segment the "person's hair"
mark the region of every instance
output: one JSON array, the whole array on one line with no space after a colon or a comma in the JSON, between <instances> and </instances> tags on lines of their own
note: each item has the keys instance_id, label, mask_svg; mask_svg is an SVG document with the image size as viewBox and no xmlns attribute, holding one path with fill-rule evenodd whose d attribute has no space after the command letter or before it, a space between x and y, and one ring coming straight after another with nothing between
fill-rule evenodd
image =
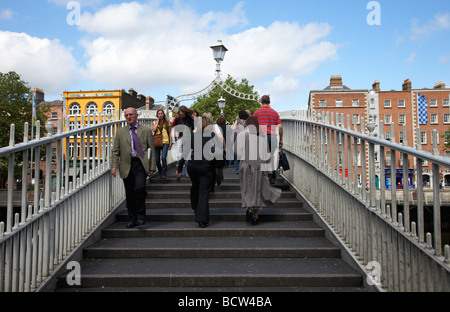
<instances>
[{"instance_id":1,"label":"person's hair","mask_svg":"<svg viewBox=\"0 0 450 312\"><path fill-rule=\"evenodd\" d=\"M190 109L183 105L184 106L180 106L179 110L179 114L181 112L183 112L187 115L185 116L190 116L192 115L192 111Z\"/></svg>"},{"instance_id":2,"label":"person's hair","mask_svg":"<svg viewBox=\"0 0 450 312\"><path fill-rule=\"evenodd\" d=\"M192 116L195 112L198 118L199 117L201 116L197 110L195 109L191 109L191 114Z\"/></svg>"},{"instance_id":3,"label":"person's hair","mask_svg":"<svg viewBox=\"0 0 450 312\"><path fill-rule=\"evenodd\" d=\"M252 116L250 116L246 121L246 127L249 127L251 133L257 132L255 133L258 135L263 132L260 131L260 126L258 121L256 117Z\"/></svg>"},{"instance_id":4,"label":"person's hair","mask_svg":"<svg viewBox=\"0 0 450 312\"><path fill-rule=\"evenodd\" d=\"M242 120L246 120L249 116L247 112L248 111L242 110L240 111L239 112L239 118Z\"/></svg>"},{"instance_id":5,"label":"person's hair","mask_svg":"<svg viewBox=\"0 0 450 312\"><path fill-rule=\"evenodd\" d=\"M206 117L210 119L212 125L213 121L213 118L212 113L208 112L205 112L203 115L203 117Z\"/></svg>"},{"instance_id":6,"label":"person's hair","mask_svg":"<svg viewBox=\"0 0 450 312\"><path fill-rule=\"evenodd\" d=\"M261 99L261 103L264 104L270 104L270 99L269 95L263 95Z\"/></svg>"},{"instance_id":7,"label":"person's hair","mask_svg":"<svg viewBox=\"0 0 450 312\"><path fill-rule=\"evenodd\" d=\"M216 122L216 123L220 125L222 124L226 124L227 121L225 116L221 115L222 116L219 116Z\"/></svg>"},{"instance_id":8,"label":"person's hair","mask_svg":"<svg viewBox=\"0 0 450 312\"><path fill-rule=\"evenodd\" d=\"M158 114L160 111L163 112L163 119L158 121L158 127L163 128L164 126L169 127L170 125L170 124L166 117L165 113L163 109L158 109L157 114L156 112L156 116L158 116Z\"/></svg>"},{"instance_id":9,"label":"person's hair","mask_svg":"<svg viewBox=\"0 0 450 312\"><path fill-rule=\"evenodd\" d=\"M202 130L203 130L208 126L213 124L213 123L212 119L204 115L200 118L202 118Z\"/></svg>"}]
</instances>

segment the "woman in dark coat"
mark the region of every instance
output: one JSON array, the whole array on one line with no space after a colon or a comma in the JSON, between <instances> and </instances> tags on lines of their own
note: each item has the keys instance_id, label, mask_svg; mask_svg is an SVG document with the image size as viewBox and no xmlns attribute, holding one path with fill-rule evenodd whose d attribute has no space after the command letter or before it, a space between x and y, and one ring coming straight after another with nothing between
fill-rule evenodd
<instances>
[{"instance_id":1,"label":"woman in dark coat","mask_svg":"<svg viewBox=\"0 0 450 312\"><path fill-rule=\"evenodd\" d=\"M201 228L207 227L209 223L209 195L215 184L214 178L215 174L214 156L212 151L211 151L214 144L214 137L213 133L212 120L204 116L201 119L201 131L198 130L194 133L192 133L190 143L183 138L183 144L190 144L191 150L191 157L187 165L188 174L192 182L190 196L192 209L195 211L195 220Z\"/></svg>"},{"instance_id":2,"label":"woman in dark coat","mask_svg":"<svg viewBox=\"0 0 450 312\"><path fill-rule=\"evenodd\" d=\"M271 188L267 173L272 171L270 163L270 153L267 144L267 139L260 128L256 117L248 117L245 128L237 137L237 158L240 162L239 173L242 201L242 207L250 209L252 214L252 224L256 226L259 222L258 212L262 208L273 204L281 197L281 189L272 187Z\"/></svg>"}]
</instances>

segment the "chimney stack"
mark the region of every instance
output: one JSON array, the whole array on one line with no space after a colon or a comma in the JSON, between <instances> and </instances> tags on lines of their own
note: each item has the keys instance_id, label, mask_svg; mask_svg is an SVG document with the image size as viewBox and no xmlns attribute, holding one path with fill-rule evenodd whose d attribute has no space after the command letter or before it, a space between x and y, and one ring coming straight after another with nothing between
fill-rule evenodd
<instances>
[{"instance_id":1,"label":"chimney stack","mask_svg":"<svg viewBox=\"0 0 450 312\"><path fill-rule=\"evenodd\" d=\"M129 93L132 97L137 98L137 93L134 89L130 88L132 89L129 89Z\"/></svg>"},{"instance_id":2,"label":"chimney stack","mask_svg":"<svg viewBox=\"0 0 450 312\"><path fill-rule=\"evenodd\" d=\"M446 87L445 83L443 81L439 81L441 82L436 83L434 87L434 89L445 89Z\"/></svg>"},{"instance_id":3,"label":"chimney stack","mask_svg":"<svg viewBox=\"0 0 450 312\"><path fill-rule=\"evenodd\" d=\"M376 79L372 86L372 89L377 92L380 92L380 82L377 80Z\"/></svg>"},{"instance_id":4,"label":"chimney stack","mask_svg":"<svg viewBox=\"0 0 450 312\"><path fill-rule=\"evenodd\" d=\"M402 86L402 90L405 91L411 91L412 89L412 84L410 80L408 79L406 79L403 84Z\"/></svg>"},{"instance_id":5,"label":"chimney stack","mask_svg":"<svg viewBox=\"0 0 450 312\"><path fill-rule=\"evenodd\" d=\"M343 86L342 77L339 75L332 75L330 81L330 87L333 88L342 88Z\"/></svg>"}]
</instances>

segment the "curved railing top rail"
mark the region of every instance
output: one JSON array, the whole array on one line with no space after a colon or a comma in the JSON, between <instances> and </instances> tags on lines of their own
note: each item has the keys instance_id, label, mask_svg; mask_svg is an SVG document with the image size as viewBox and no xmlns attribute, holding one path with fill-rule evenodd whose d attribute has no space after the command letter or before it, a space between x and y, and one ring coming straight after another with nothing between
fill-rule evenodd
<instances>
[{"instance_id":1,"label":"curved railing top rail","mask_svg":"<svg viewBox=\"0 0 450 312\"><path fill-rule=\"evenodd\" d=\"M285 112L280 114L282 119L288 121L301 121L311 125L329 129L332 130L361 139L367 142L386 147L393 150L404 153L417 158L437 164L440 166L450 168L450 159L439 155L435 155L432 153L424 151L420 149L394 142L378 137L354 130L334 125L328 122L317 120L317 116L312 115L305 111L297 111L295 112ZM364 128L364 119L361 117L361 128ZM380 122L380 129L382 129L383 122ZM420 132L420 127L415 130Z\"/></svg>"}]
</instances>

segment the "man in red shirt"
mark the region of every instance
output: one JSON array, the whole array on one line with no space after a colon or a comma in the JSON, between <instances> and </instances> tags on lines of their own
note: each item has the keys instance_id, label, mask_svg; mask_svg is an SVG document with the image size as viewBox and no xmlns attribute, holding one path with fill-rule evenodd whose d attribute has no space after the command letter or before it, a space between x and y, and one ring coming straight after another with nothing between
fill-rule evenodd
<instances>
[{"instance_id":1,"label":"man in red shirt","mask_svg":"<svg viewBox=\"0 0 450 312\"><path fill-rule=\"evenodd\" d=\"M268 142L273 162L273 155L276 149L277 139L277 131L279 135L279 147L281 148L283 145L283 131L281 121L279 114L275 110L270 107L270 98L268 95L264 95L261 100L262 107L254 112L253 114L257 119L259 124L268 138ZM274 169L272 173L269 177L272 184L275 182L276 176L276 172Z\"/></svg>"}]
</instances>

